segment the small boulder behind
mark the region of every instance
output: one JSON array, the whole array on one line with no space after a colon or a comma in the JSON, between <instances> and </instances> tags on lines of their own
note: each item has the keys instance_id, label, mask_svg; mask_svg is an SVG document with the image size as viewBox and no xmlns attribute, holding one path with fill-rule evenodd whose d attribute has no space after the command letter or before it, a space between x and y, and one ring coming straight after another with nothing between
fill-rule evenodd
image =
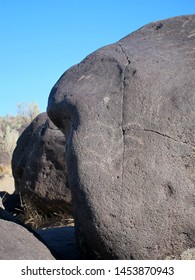
<instances>
[{"instance_id":1,"label":"small boulder behind","mask_svg":"<svg viewBox=\"0 0 195 280\"><path fill-rule=\"evenodd\" d=\"M71 193L67 183L67 173L64 159L65 147L66 143L65 138L61 131L50 121L46 113L42 113L35 118L30 125L26 128L17 141L17 145L13 153L12 162L12 168L15 184L16 193L20 194L25 205L38 209L40 209L45 212L66 212L70 213L72 204Z\"/></svg>"}]
</instances>

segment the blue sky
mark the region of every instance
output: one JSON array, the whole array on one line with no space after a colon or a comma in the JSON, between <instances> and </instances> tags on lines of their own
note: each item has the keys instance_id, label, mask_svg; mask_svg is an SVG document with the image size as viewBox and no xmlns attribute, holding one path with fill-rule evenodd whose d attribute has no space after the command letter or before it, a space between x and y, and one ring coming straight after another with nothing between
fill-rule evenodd
<instances>
[{"instance_id":1,"label":"blue sky","mask_svg":"<svg viewBox=\"0 0 195 280\"><path fill-rule=\"evenodd\" d=\"M63 73L66 69L79 62L89 54L99 48L108 44L113 43L135 30L150 22L180 15L195 13L195 0L165 0L161 1L147 0L94 0L96 1L85 0L0 0L0 94L1 98L0 107L0 115L12 114L16 114L16 104L24 102L28 103L33 102L38 102L41 111L45 111L47 106L47 101L51 88Z\"/></svg>"}]
</instances>

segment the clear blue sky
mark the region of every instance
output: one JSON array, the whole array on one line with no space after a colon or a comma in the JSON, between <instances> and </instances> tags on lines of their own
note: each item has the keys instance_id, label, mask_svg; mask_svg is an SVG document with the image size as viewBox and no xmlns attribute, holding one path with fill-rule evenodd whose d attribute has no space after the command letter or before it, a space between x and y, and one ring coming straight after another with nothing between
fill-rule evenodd
<instances>
[{"instance_id":1,"label":"clear blue sky","mask_svg":"<svg viewBox=\"0 0 195 280\"><path fill-rule=\"evenodd\" d=\"M46 110L48 96L51 89L60 76L71 66L79 62L86 56L98 48L108 44L113 43L135 30L150 22L180 15L195 13L195 0L165 0L161 1L147 0L94 0L0 0L0 108L0 115L12 114L16 114L16 103L28 102L36 101L39 105L42 112Z\"/></svg>"}]
</instances>

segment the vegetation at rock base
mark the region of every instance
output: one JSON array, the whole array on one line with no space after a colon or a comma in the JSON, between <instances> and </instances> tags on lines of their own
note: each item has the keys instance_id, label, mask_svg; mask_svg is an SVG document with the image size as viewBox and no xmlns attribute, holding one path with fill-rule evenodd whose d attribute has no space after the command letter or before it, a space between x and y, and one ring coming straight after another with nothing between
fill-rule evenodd
<instances>
[{"instance_id":1,"label":"vegetation at rock base","mask_svg":"<svg viewBox=\"0 0 195 280\"><path fill-rule=\"evenodd\" d=\"M28 200L28 204L26 204L22 202L23 211L16 217L25 224L29 226L33 229L37 229L55 227L69 226L73 226L74 224L74 220L71 214L69 214L62 212L53 212L47 213L40 209L35 209L33 202L29 201Z\"/></svg>"}]
</instances>

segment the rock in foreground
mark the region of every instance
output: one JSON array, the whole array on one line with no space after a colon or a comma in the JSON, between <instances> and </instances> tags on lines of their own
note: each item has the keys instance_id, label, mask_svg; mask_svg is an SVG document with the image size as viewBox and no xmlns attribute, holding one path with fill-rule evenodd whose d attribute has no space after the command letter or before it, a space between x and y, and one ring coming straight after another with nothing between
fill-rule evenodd
<instances>
[{"instance_id":1,"label":"rock in foreground","mask_svg":"<svg viewBox=\"0 0 195 280\"><path fill-rule=\"evenodd\" d=\"M9 214L4 210L0 208L0 260L53 260L54 258L47 247L29 231L21 225L16 223Z\"/></svg>"},{"instance_id":2,"label":"rock in foreground","mask_svg":"<svg viewBox=\"0 0 195 280\"><path fill-rule=\"evenodd\" d=\"M74 200L76 230L83 258L100 259L165 259L173 255L176 259L185 251L195 246L195 187L194 166L195 100L194 96L195 88L194 70L195 64L194 50L195 42L195 15L172 18L147 25L116 43L100 49L90 55L79 64L66 71L53 88L50 95L48 105L48 113L51 120L66 134L67 144L67 159L69 182Z\"/></svg>"}]
</instances>

